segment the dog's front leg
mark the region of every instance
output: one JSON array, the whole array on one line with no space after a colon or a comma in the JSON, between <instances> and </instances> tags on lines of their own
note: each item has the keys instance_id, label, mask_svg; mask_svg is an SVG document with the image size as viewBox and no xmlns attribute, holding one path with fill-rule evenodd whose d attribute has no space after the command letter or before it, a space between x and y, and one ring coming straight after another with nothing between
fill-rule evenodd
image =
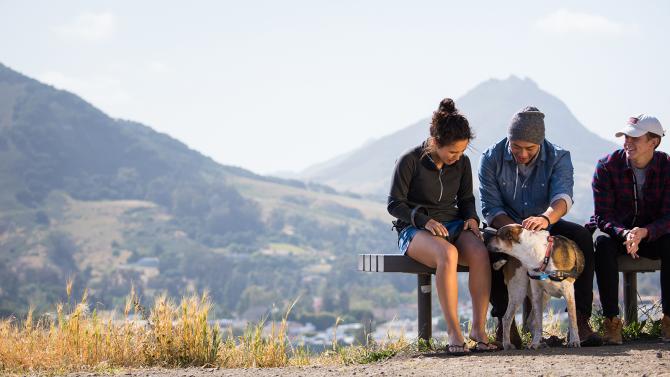
<instances>
[{"instance_id":1,"label":"dog's front leg","mask_svg":"<svg viewBox=\"0 0 670 377\"><path fill-rule=\"evenodd\" d=\"M544 293L542 297L542 303L541 307L544 313L544 308L547 308L551 296L545 292ZM531 334L533 334L534 318L532 314L533 313L530 313L528 319L528 327ZM530 296L529 299L530 301Z\"/></svg>"},{"instance_id":2,"label":"dog's front leg","mask_svg":"<svg viewBox=\"0 0 670 377\"><path fill-rule=\"evenodd\" d=\"M576 308L574 290L574 286L572 282L562 281L562 288L564 297L565 297L567 306L569 319L569 334L568 347L580 347L580 341L578 331L576 313Z\"/></svg>"},{"instance_id":3,"label":"dog's front leg","mask_svg":"<svg viewBox=\"0 0 670 377\"><path fill-rule=\"evenodd\" d=\"M542 343L541 344L543 327L542 324L542 318L545 300L544 299L545 293L542 287L542 282L535 280L530 280L531 290L532 309L531 311L532 325L531 329L532 333L532 340L529 348L534 349L538 349L547 346Z\"/></svg>"},{"instance_id":4,"label":"dog's front leg","mask_svg":"<svg viewBox=\"0 0 670 377\"><path fill-rule=\"evenodd\" d=\"M510 341L510 333L512 322L519 307L523 302L527 294L528 280L525 269L517 268L511 278L507 283L508 295L508 305L502 321L503 329L503 346L505 350L517 349Z\"/></svg>"}]
</instances>

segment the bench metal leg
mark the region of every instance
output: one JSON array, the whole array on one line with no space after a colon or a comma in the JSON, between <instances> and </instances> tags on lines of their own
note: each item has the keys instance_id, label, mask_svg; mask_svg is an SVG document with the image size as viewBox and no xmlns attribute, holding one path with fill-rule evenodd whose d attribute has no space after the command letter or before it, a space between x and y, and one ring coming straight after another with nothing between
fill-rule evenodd
<instances>
[{"instance_id":1,"label":"bench metal leg","mask_svg":"<svg viewBox=\"0 0 670 377\"><path fill-rule=\"evenodd\" d=\"M418 274L418 285L417 289L418 293L418 338L428 341L432 335L431 301L431 274Z\"/></svg>"},{"instance_id":2,"label":"bench metal leg","mask_svg":"<svg viewBox=\"0 0 670 377\"><path fill-rule=\"evenodd\" d=\"M637 277L635 272L623 272L624 296L624 318L626 323L637 322L638 318L637 313Z\"/></svg>"}]
</instances>

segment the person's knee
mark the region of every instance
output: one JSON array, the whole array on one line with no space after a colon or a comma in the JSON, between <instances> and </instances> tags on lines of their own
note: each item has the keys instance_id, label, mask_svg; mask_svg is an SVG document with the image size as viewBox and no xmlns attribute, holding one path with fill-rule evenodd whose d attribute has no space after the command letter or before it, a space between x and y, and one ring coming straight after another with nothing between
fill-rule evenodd
<instances>
[{"instance_id":1,"label":"person's knee","mask_svg":"<svg viewBox=\"0 0 670 377\"><path fill-rule=\"evenodd\" d=\"M670 268L670 234L666 234L657 240L660 242L660 251L658 254L660 260L662 264L662 269L666 269Z\"/></svg>"},{"instance_id":2,"label":"person's knee","mask_svg":"<svg viewBox=\"0 0 670 377\"><path fill-rule=\"evenodd\" d=\"M451 244L446 244L442 246L441 245L438 255L437 268L446 268L450 266L456 265L458 261L458 252L455 246Z\"/></svg>"},{"instance_id":3,"label":"person's knee","mask_svg":"<svg viewBox=\"0 0 670 377\"><path fill-rule=\"evenodd\" d=\"M667 234L662 236L657 240L659 241L661 245L661 249L666 252L659 253L663 256L667 256L666 257L670 256L670 234Z\"/></svg>"},{"instance_id":4,"label":"person's knee","mask_svg":"<svg viewBox=\"0 0 670 377\"><path fill-rule=\"evenodd\" d=\"M604 257L608 258L614 256L616 252L616 245L614 241L608 236L601 235L597 237L594 245L595 251L595 256L597 260Z\"/></svg>"},{"instance_id":5,"label":"person's knee","mask_svg":"<svg viewBox=\"0 0 670 377\"><path fill-rule=\"evenodd\" d=\"M581 226L576 226L573 235L573 240L582 250L585 254L593 251L593 241L591 233L585 228Z\"/></svg>"},{"instance_id":6,"label":"person's knee","mask_svg":"<svg viewBox=\"0 0 670 377\"><path fill-rule=\"evenodd\" d=\"M472 265L484 265L489 267L491 263L489 258L489 254L485 247L475 247L470 251L471 257L469 263Z\"/></svg>"}]
</instances>

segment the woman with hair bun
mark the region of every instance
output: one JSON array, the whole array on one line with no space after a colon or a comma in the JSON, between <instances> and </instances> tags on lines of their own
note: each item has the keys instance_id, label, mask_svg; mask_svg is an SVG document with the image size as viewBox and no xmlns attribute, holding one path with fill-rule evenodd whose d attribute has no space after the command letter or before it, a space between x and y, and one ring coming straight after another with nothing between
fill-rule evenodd
<instances>
[{"instance_id":1,"label":"woman with hair bun","mask_svg":"<svg viewBox=\"0 0 670 377\"><path fill-rule=\"evenodd\" d=\"M388 199L388 212L397 219L394 223L399 235L398 244L402 253L423 264L436 269L436 285L439 299L448 330L448 353L460 355L473 351L492 351L498 349L489 343L485 328L490 289L491 275L489 258L479 230L479 220L476 212L470 160L464 153L474 136L466 118L458 112L452 99L445 98L433 114L429 136L426 141L402 155L397 162ZM458 295L457 264L469 266L469 289L472 297L473 317L469 338L476 343L472 348L468 348L460 328L457 311Z\"/></svg>"}]
</instances>

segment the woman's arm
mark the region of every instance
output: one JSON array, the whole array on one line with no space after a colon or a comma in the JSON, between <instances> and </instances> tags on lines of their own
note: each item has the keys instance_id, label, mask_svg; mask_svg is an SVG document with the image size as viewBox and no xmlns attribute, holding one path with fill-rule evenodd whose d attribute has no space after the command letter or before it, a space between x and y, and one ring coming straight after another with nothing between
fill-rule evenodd
<instances>
[{"instance_id":1,"label":"woman's arm","mask_svg":"<svg viewBox=\"0 0 670 377\"><path fill-rule=\"evenodd\" d=\"M457 204L462 220L474 219L479 225L479 219L476 211L475 200L473 193L473 186L472 173L470 161L467 156L463 156L464 162L464 169L462 173L459 187L457 193Z\"/></svg>"},{"instance_id":2,"label":"woman's arm","mask_svg":"<svg viewBox=\"0 0 670 377\"><path fill-rule=\"evenodd\" d=\"M407 197L414 172L418 167L418 162L411 152L400 157L396 164L387 203L387 210L392 216L401 220L409 224L414 224L418 227L424 227L430 218L426 214L416 211L414 214L414 221L412 221L412 211L407 202Z\"/></svg>"}]
</instances>

